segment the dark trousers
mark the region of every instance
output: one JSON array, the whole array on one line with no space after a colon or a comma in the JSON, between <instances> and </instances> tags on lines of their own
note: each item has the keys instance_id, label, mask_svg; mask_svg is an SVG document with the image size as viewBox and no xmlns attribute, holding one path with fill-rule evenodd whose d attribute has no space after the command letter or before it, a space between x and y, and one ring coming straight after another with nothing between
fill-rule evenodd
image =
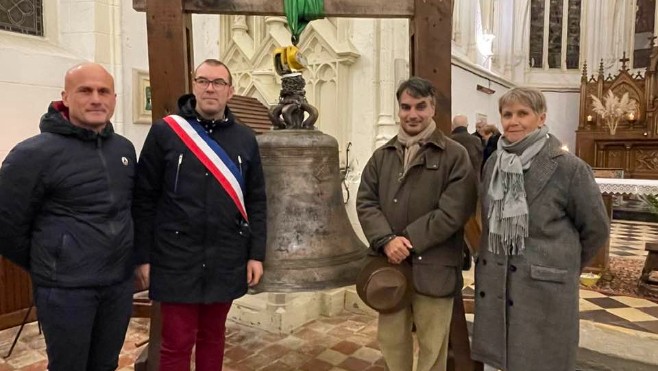
<instances>
[{"instance_id":1,"label":"dark trousers","mask_svg":"<svg viewBox=\"0 0 658 371\"><path fill-rule=\"evenodd\" d=\"M38 318L42 327L46 343L49 371L108 371L117 369L119 355L130 319L132 307L132 295L134 291L134 283L132 278L125 282L110 286L89 288L68 288L34 287L34 297Z\"/></svg>"},{"instance_id":2,"label":"dark trousers","mask_svg":"<svg viewBox=\"0 0 658 371\"><path fill-rule=\"evenodd\" d=\"M222 371L223 358L225 345L225 324L231 303L197 304L167 303L161 303L162 333L160 371L181 371L190 370L191 353L195 344L195 370L200 371Z\"/></svg>"}]
</instances>

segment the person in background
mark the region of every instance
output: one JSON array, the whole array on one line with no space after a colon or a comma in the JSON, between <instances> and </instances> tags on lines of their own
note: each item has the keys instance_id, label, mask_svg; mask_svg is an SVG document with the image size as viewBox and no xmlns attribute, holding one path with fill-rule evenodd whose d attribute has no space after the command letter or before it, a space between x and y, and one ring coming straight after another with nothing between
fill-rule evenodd
<instances>
[{"instance_id":1,"label":"person in background","mask_svg":"<svg viewBox=\"0 0 658 371\"><path fill-rule=\"evenodd\" d=\"M476 176L478 177L481 169L481 165L483 158L483 149L482 140L468 133L467 129L468 127L468 118L464 115L456 115L452 121L452 129L451 138L461 144L467 151Z\"/></svg>"},{"instance_id":2,"label":"person in background","mask_svg":"<svg viewBox=\"0 0 658 371\"><path fill-rule=\"evenodd\" d=\"M482 136L482 127L483 129L485 125L486 127L486 121L482 120L483 119L478 119L476 122L476 130L470 135L472 135L480 139L484 146L484 140Z\"/></svg>"},{"instance_id":3,"label":"person in background","mask_svg":"<svg viewBox=\"0 0 658 371\"><path fill-rule=\"evenodd\" d=\"M446 137L437 127L434 121L436 90L429 80L413 77L400 85L396 95L399 105L400 128L397 136L376 150L364 168L357 196L356 207L360 223L374 253L385 255L391 264L411 264L414 290L410 305L395 313L379 313L378 328L378 340L388 369L394 371L412 371L414 357L412 327L415 323L419 347L417 371L446 370L448 343L454 296L462 287L461 267L463 262L463 226L476 207L476 179L466 150L462 146Z\"/></svg>"},{"instance_id":4,"label":"person in background","mask_svg":"<svg viewBox=\"0 0 658 371\"><path fill-rule=\"evenodd\" d=\"M475 316L472 343L472 358L504 371L538 371L575 370L579 336L579 276L586 265L605 244L609 235L609 221L600 192L589 165L571 153L563 150L560 141L550 133L546 123L546 99L540 91L529 88L513 88L499 99L499 108L504 134L498 142L498 149L484 167L480 197L483 223L482 237L475 269Z\"/></svg>"},{"instance_id":5,"label":"person in background","mask_svg":"<svg viewBox=\"0 0 658 371\"><path fill-rule=\"evenodd\" d=\"M40 122L41 133L16 145L6 158L0 170L0 254L27 270L33 283L34 302L45 338L49 371L107 371L116 369L131 314L134 283L133 221L130 212L137 155L131 142L115 133L111 121L116 102L113 78L100 64L84 63L71 68L66 74L60 101L52 102Z\"/></svg>"},{"instance_id":6,"label":"person in background","mask_svg":"<svg viewBox=\"0 0 658 371\"><path fill-rule=\"evenodd\" d=\"M182 371L190 369L192 348L195 348L195 366L197 371L216 371L222 369L225 340L225 322L233 300L246 294L248 287L258 284L263 273L266 242L266 202L265 185L259 150L254 133L250 128L236 121L227 104L233 94L232 77L228 67L217 59L207 59L194 70L193 94L183 95L179 100L179 114L168 116L151 127L139 159L133 209L140 276L150 284L150 297L161 303L162 327L160 371Z\"/></svg>"},{"instance_id":7,"label":"person in background","mask_svg":"<svg viewBox=\"0 0 658 371\"><path fill-rule=\"evenodd\" d=\"M483 155L482 166L484 166L489 158L497 149L498 142L501 136L501 135L498 129L495 125L485 125L481 130L482 135L482 139L485 143L483 151Z\"/></svg>"}]
</instances>

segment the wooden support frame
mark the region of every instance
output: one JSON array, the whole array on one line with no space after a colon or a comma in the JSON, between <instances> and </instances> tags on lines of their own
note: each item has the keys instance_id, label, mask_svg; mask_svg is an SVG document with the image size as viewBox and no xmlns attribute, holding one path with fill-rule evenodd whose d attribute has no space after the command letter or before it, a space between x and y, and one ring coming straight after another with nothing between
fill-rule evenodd
<instances>
[{"instance_id":1,"label":"wooden support frame","mask_svg":"<svg viewBox=\"0 0 658 371\"><path fill-rule=\"evenodd\" d=\"M133 0L133 8L138 11L145 11L147 18L148 49L152 98L153 123L169 112L175 112L178 97L190 90L190 79L192 71L192 38L191 13L239 15L283 15L283 0ZM430 80L438 90L435 120L438 127L446 134L451 132L451 55L448 51L451 47L453 0L324 0L325 16L330 17L398 18L410 18L410 61L412 74ZM454 361L449 369L462 371L481 370L482 365L471 360L464 311L464 306L472 311L473 305L472 299L462 300L461 295L455 301L451 339L453 343ZM149 349L148 370L157 370L159 365L159 329L160 323L159 306L155 304L152 308L151 342Z\"/></svg>"},{"instance_id":2,"label":"wooden support frame","mask_svg":"<svg viewBox=\"0 0 658 371\"><path fill-rule=\"evenodd\" d=\"M152 123L170 113L178 113L177 98L191 88L190 81L193 55L192 48L192 33L191 14L183 12L183 2L179 0L146 0L148 5L147 22L149 69L152 97Z\"/></svg>"},{"instance_id":3,"label":"wooden support frame","mask_svg":"<svg viewBox=\"0 0 658 371\"><path fill-rule=\"evenodd\" d=\"M133 8L139 11L146 11L152 103L153 122L176 109L177 97L190 90L190 82L192 58L192 40L191 13L219 14L268 15L283 15L283 0L133 0ZM450 50L451 45L453 0L325 0L325 14L329 17L398 18L410 18L410 60L412 74L431 80L438 92L435 120L439 128L446 134L451 132L451 54L444 51ZM179 71L187 71L184 75Z\"/></svg>"},{"instance_id":4,"label":"wooden support frame","mask_svg":"<svg viewBox=\"0 0 658 371\"><path fill-rule=\"evenodd\" d=\"M414 16L414 0L325 0L324 5L325 17L355 17L378 18L409 18ZM284 0L183 0L177 2L182 3L183 10L187 13L210 14L239 15L254 15L269 16L284 15ZM133 0L133 8L138 11L147 11L150 6L147 0Z\"/></svg>"},{"instance_id":5,"label":"wooden support frame","mask_svg":"<svg viewBox=\"0 0 658 371\"><path fill-rule=\"evenodd\" d=\"M438 128L447 134L451 133L451 52L452 18L453 1L427 0L415 0L415 16L411 19L410 28L410 62L412 75L422 77L432 81L437 90L435 120Z\"/></svg>"}]
</instances>

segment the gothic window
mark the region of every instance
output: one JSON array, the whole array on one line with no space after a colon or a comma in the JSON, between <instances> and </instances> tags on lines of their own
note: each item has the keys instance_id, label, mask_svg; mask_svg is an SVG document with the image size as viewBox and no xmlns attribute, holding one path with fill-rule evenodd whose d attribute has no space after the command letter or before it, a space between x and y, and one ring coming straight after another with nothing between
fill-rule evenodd
<instances>
[{"instance_id":1,"label":"gothic window","mask_svg":"<svg viewBox=\"0 0 658 371\"><path fill-rule=\"evenodd\" d=\"M42 0L0 0L0 31L9 31L19 33L39 36L43 36L43 19Z\"/></svg>"},{"instance_id":2,"label":"gothic window","mask_svg":"<svg viewBox=\"0 0 658 371\"><path fill-rule=\"evenodd\" d=\"M529 64L530 68L554 69L579 69L581 0L531 0L529 50Z\"/></svg>"},{"instance_id":3,"label":"gothic window","mask_svg":"<svg viewBox=\"0 0 658 371\"><path fill-rule=\"evenodd\" d=\"M633 68L643 68L648 67L650 59L651 45L650 40L654 32L654 28L655 0L637 0L635 20L634 46L633 61Z\"/></svg>"}]
</instances>

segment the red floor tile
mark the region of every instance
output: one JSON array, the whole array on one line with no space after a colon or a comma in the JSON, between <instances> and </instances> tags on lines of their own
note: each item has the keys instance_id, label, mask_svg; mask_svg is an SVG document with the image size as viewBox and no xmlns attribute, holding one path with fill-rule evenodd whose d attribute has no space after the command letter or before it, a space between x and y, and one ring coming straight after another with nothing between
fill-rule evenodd
<instances>
[{"instance_id":1,"label":"red floor tile","mask_svg":"<svg viewBox=\"0 0 658 371\"><path fill-rule=\"evenodd\" d=\"M316 359L312 359L312 360L301 366L300 370L307 371L326 371L330 370L333 366L329 363Z\"/></svg>"},{"instance_id":2,"label":"red floor tile","mask_svg":"<svg viewBox=\"0 0 658 371\"><path fill-rule=\"evenodd\" d=\"M363 360L358 359L353 357L348 357L347 359L340 364L338 366L347 370L352 371L362 371L371 366L371 364Z\"/></svg>"},{"instance_id":3,"label":"red floor tile","mask_svg":"<svg viewBox=\"0 0 658 371\"><path fill-rule=\"evenodd\" d=\"M355 351L361 347L362 345L353 342L347 341L341 341L341 342L335 345L330 349L332 349L347 355L351 355Z\"/></svg>"}]
</instances>

